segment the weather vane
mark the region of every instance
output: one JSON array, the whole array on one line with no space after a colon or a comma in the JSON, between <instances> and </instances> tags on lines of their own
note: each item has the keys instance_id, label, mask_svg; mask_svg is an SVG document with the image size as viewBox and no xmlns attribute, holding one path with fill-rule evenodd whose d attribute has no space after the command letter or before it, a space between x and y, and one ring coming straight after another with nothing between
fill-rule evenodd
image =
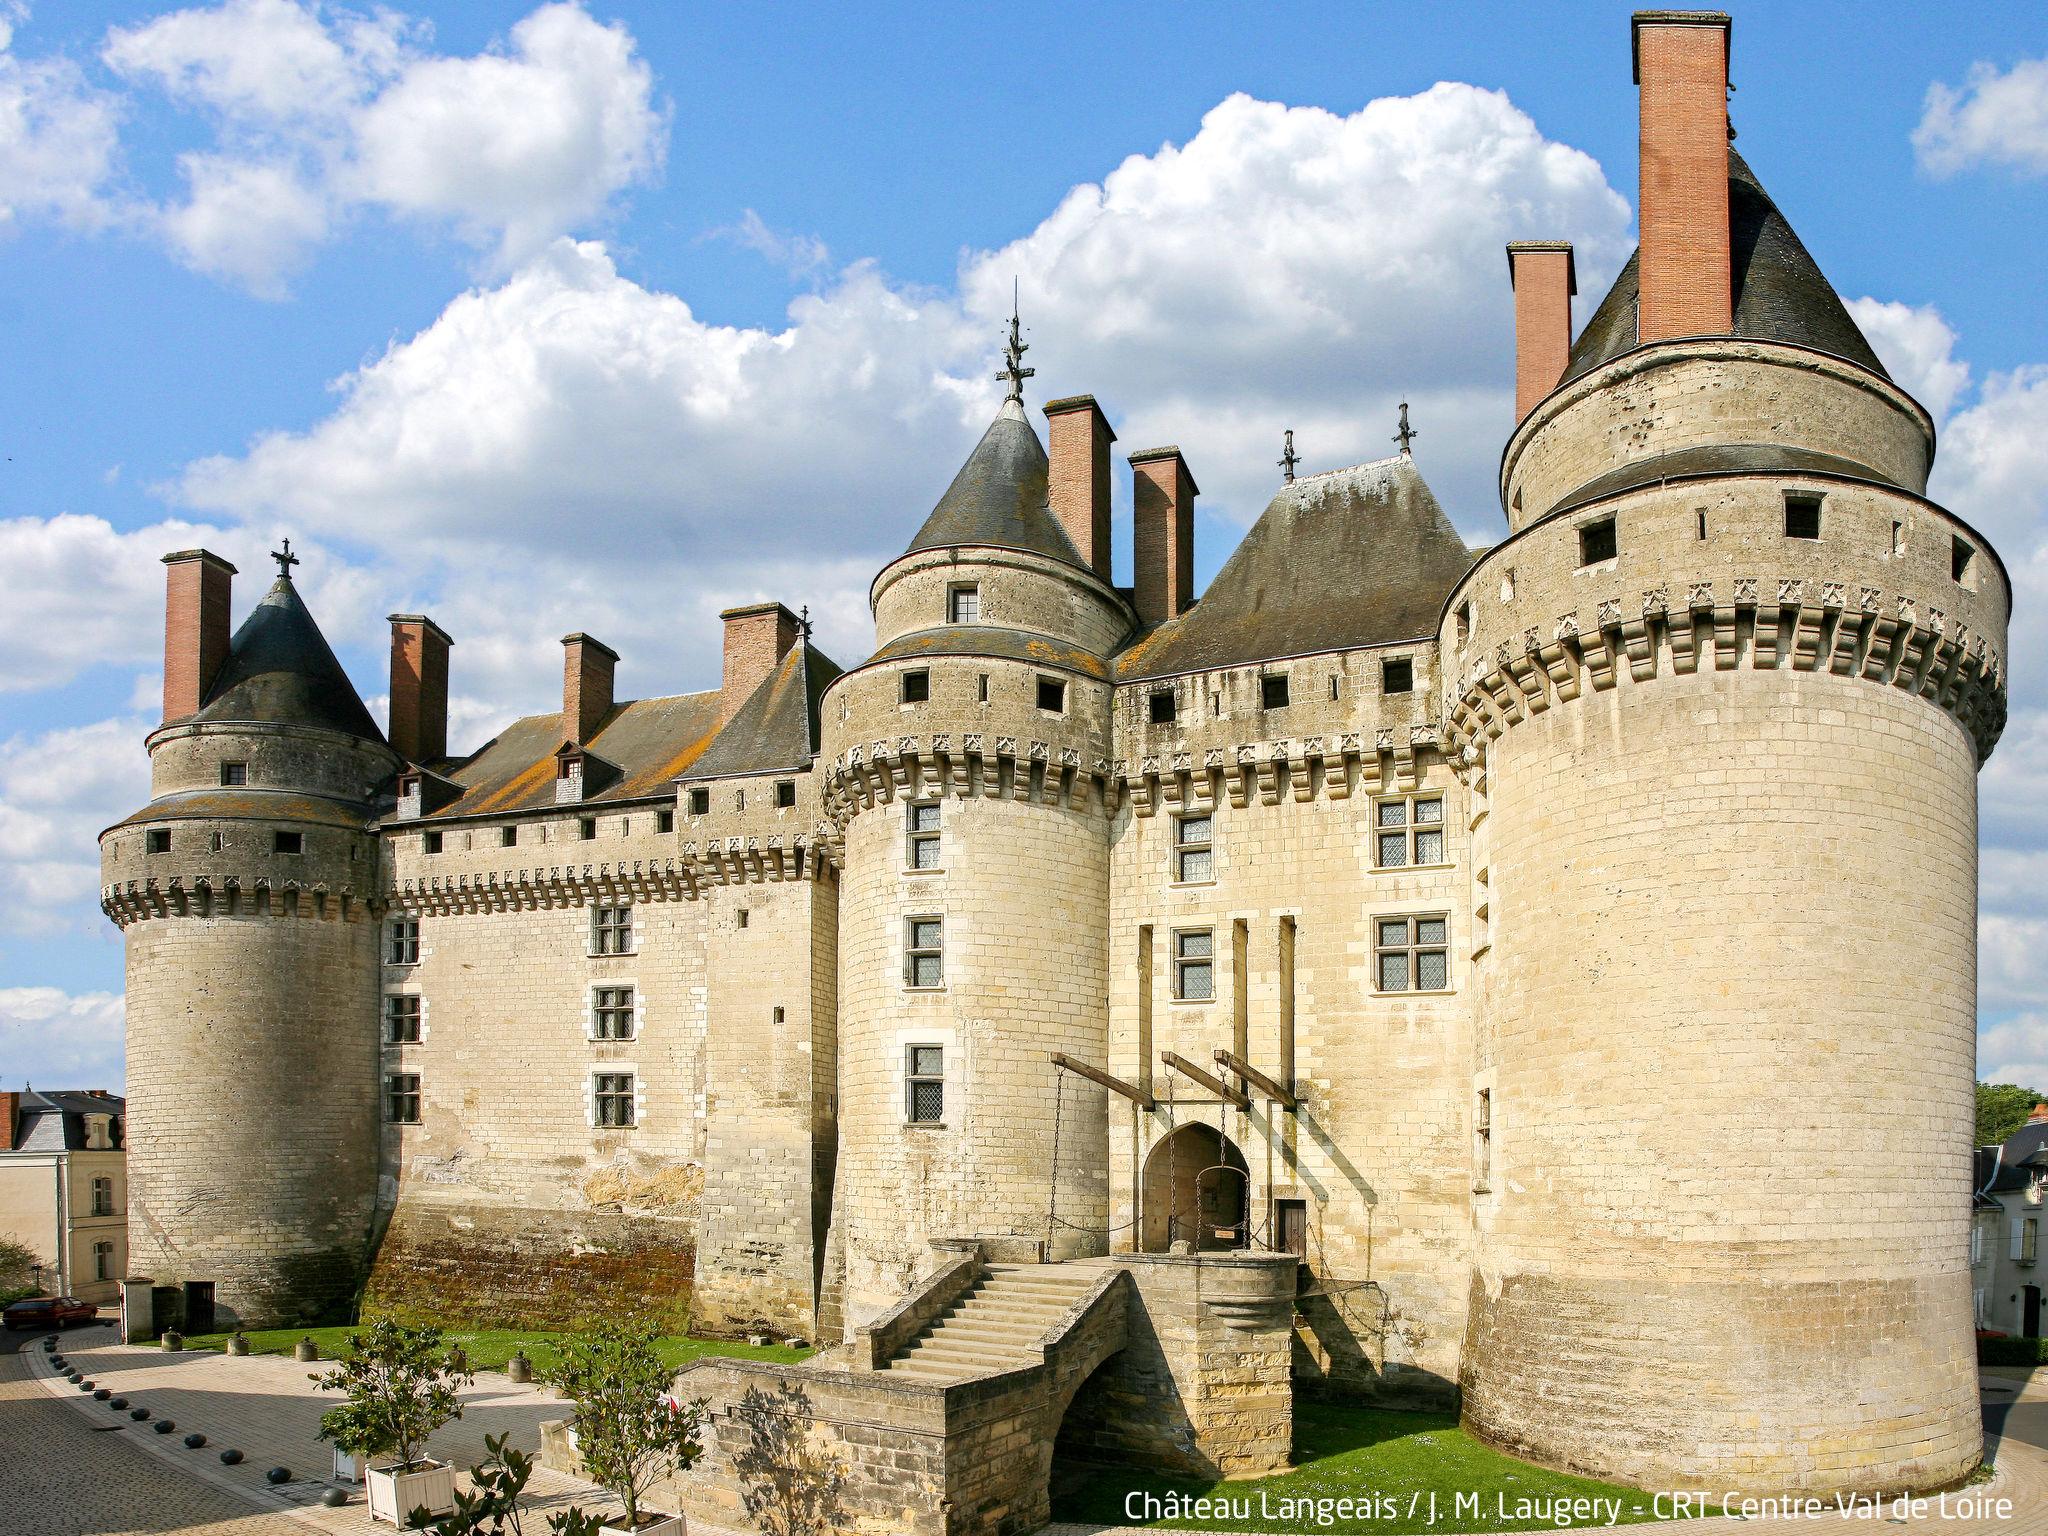
<instances>
[{"instance_id":1,"label":"weather vane","mask_svg":"<svg viewBox=\"0 0 2048 1536\"><path fill-rule=\"evenodd\" d=\"M1009 382L1008 398L1021 402L1023 380L1035 375L1035 369L1022 367L1022 356L1030 347L1021 341L1017 280L1013 278L1013 312L1009 325L1009 335L1005 351L1006 367L994 377Z\"/></svg>"},{"instance_id":2,"label":"weather vane","mask_svg":"<svg viewBox=\"0 0 2048 1536\"><path fill-rule=\"evenodd\" d=\"M1402 456L1411 456L1411 441L1421 434L1409 426L1409 404L1404 399L1399 406L1399 427L1393 440L1399 445L1399 451Z\"/></svg>"},{"instance_id":3,"label":"weather vane","mask_svg":"<svg viewBox=\"0 0 2048 1536\"><path fill-rule=\"evenodd\" d=\"M1300 461L1294 450L1293 431L1289 428L1285 433L1285 441L1283 455L1277 465L1282 468L1285 483L1292 484L1296 478L1295 471L1297 465Z\"/></svg>"},{"instance_id":4,"label":"weather vane","mask_svg":"<svg viewBox=\"0 0 2048 1536\"><path fill-rule=\"evenodd\" d=\"M271 557L279 563L280 576L288 578L291 566L301 563L299 559L291 553L290 540L287 538L282 541L282 550L271 552Z\"/></svg>"},{"instance_id":5,"label":"weather vane","mask_svg":"<svg viewBox=\"0 0 2048 1536\"><path fill-rule=\"evenodd\" d=\"M801 609L799 619L802 635L807 639L811 636L812 630L807 603Z\"/></svg>"}]
</instances>

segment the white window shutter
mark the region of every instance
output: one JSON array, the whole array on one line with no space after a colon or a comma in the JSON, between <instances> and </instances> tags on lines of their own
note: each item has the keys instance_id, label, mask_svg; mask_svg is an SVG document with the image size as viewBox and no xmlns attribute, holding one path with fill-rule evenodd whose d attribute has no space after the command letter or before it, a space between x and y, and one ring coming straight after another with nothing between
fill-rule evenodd
<instances>
[{"instance_id":1,"label":"white window shutter","mask_svg":"<svg viewBox=\"0 0 2048 1536\"><path fill-rule=\"evenodd\" d=\"M643 992L635 983L633 990L633 1009L634 1035L637 1040L644 1032L644 1017L645 1001Z\"/></svg>"},{"instance_id":2,"label":"white window shutter","mask_svg":"<svg viewBox=\"0 0 2048 1536\"><path fill-rule=\"evenodd\" d=\"M587 1041L595 1040L596 1036L595 1005L594 1001L596 989L595 984L587 984L583 1012L583 1031Z\"/></svg>"},{"instance_id":3,"label":"white window shutter","mask_svg":"<svg viewBox=\"0 0 2048 1536\"><path fill-rule=\"evenodd\" d=\"M2010 1218L2010 1258L2016 1262L2022 1257L2023 1227L2020 1218Z\"/></svg>"}]
</instances>

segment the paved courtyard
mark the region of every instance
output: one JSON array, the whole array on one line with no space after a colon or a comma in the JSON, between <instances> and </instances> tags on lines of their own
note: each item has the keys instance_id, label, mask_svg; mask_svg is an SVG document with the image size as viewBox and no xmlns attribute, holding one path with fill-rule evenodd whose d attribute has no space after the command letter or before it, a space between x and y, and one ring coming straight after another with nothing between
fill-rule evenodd
<instances>
[{"instance_id":1,"label":"paved courtyard","mask_svg":"<svg viewBox=\"0 0 2048 1536\"><path fill-rule=\"evenodd\" d=\"M317 1501L329 1487L330 1449L317 1439L317 1418L336 1398L309 1389L309 1367L289 1358L165 1352L116 1344L111 1326L64 1334L60 1348L96 1382L152 1412L142 1423L78 1391L49 1365L37 1335L10 1335L0 1347L0 1536L123 1536L127 1533L197 1532L205 1536L304 1536L309 1525L342 1536L365 1536L372 1528L359 1491L345 1508L327 1508ZM1882 1518L1883 1525L1936 1527L1947 1536L2048 1536L2048 1371L1985 1373L1985 1403L1997 1473L1993 1483L1968 1491L1973 1499L2011 1499L2011 1517ZM541 1421L564 1415L562 1400L544 1389L516 1386L495 1373L482 1373L464 1397L464 1417L435 1434L431 1452L464 1465L483 1459L485 1436L510 1431L515 1445L536 1449ZM1826 1516L1799 1520L1708 1519L1686 1524L1687 1536L1770 1536L1868 1534L1874 1520ZM588 1486L537 1468L529 1492L542 1530L546 1511L574 1501L596 1509L603 1500ZM1104 1536L1125 1528L1068 1524L1049 1527L1045 1536ZM275 1489L264 1480L268 1468L289 1467L294 1479ZM217 1453L230 1445L245 1454L239 1466L224 1466ZM192 1429L208 1435L204 1449L186 1449L182 1437ZM157 1434L151 1425L164 1417L177 1423L175 1433Z\"/></svg>"}]
</instances>

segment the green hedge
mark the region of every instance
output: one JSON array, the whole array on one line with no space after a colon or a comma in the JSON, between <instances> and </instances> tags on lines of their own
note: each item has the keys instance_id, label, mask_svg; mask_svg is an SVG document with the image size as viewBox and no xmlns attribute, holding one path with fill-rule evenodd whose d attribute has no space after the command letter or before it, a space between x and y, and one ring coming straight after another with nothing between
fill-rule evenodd
<instances>
[{"instance_id":1,"label":"green hedge","mask_svg":"<svg viewBox=\"0 0 2048 1536\"><path fill-rule=\"evenodd\" d=\"M15 1289L0 1288L0 1306L8 1305L16 1301L30 1298L43 1294L38 1287L31 1286Z\"/></svg>"},{"instance_id":2,"label":"green hedge","mask_svg":"<svg viewBox=\"0 0 2048 1536\"><path fill-rule=\"evenodd\" d=\"M1980 1337L1978 1341L1978 1360L1981 1365L2009 1366L2030 1366L2048 1364L2048 1338Z\"/></svg>"}]
</instances>

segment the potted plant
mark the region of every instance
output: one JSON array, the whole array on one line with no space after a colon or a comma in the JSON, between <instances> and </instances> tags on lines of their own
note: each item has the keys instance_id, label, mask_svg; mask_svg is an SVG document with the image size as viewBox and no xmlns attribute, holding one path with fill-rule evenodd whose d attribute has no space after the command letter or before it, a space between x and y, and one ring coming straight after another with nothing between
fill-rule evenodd
<instances>
[{"instance_id":1,"label":"potted plant","mask_svg":"<svg viewBox=\"0 0 2048 1536\"><path fill-rule=\"evenodd\" d=\"M642 1510L641 1502L656 1483L688 1469L700 1454L705 1402L677 1403L671 1392L673 1373L659 1358L654 1329L607 1319L590 1332L563 1342L560 1363L545 1375L573 1404L572 1432L585 1475L618 1500L624 1511L622 1522L604 1528L630 1536L683 1536L685 1525L682 1515L665 1516Z\"/></svg>"},{"instance_id":2,"label":"potted plant","mask_svg":"<svg viewBox=\"0 0 2048 1536\"><path fill-rule=\"evenodd\" d=\"M332 1371L311 1377L320 1388L346 1392L347 1400L322 1416L319 1433L361 1466L383 1455L397 1458L382 1466L367 1466L368 1503L372 1517L403 1527L418 1510L436 1518L454 1512L454 1467L424 1457L425 1442L436 1428L462 1415L458 1389L472 1380L468 1373L454 1370L442 1352L439 1329L410 1328L385 1319L348 1339L349 1353Z\"/></svg>"}]
</instances>

